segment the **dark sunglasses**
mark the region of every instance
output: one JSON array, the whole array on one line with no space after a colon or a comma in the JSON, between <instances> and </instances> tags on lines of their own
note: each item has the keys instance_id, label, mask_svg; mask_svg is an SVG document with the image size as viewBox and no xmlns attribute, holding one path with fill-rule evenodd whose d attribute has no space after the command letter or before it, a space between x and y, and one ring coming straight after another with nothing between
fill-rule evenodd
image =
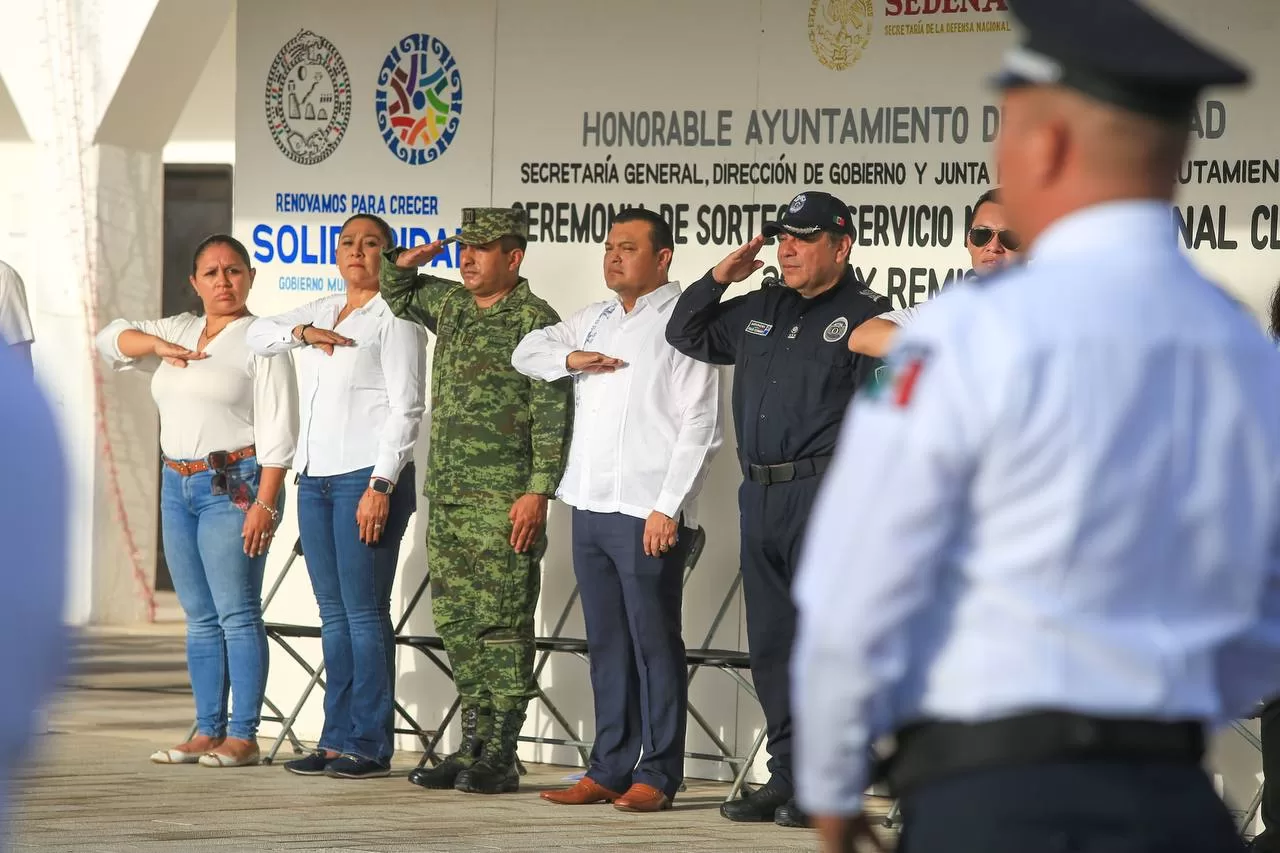
<instances>
[{"instance_id":1,"label":"dark sunglasses","mask_svg":"<svg viewBox=\"0 0 1280 853\"><path fill-rule=\"evenodd\" d=\"M213 451L205 458L212 473L211 482L211 493L216 496L227 494L228 486L228 479L226 469L228 463L226 451Z\"/></svg>"},{"instance_id":2,"label":"dark sunglasses","mask_svg":"<svg viewBox=\"0 0 1280 853\"><path fill-rule=\"evenodd\" d=\"M998 230L983 226L977 226L970 229L968 234L970 242L976 247L982 247L988 244L993 236L997 236L1001 245L1008 251L1017 251L1020 246L1020 241L1014 232L1008 229Z\"/></svg>"}]
</instances>

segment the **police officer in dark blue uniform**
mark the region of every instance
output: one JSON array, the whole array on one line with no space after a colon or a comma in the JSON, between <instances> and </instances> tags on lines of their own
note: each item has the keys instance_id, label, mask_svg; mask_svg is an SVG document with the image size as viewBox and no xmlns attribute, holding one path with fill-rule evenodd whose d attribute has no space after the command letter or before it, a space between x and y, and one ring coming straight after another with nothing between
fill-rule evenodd
<instances>
[{"instance_id":1,"label":"police officer in dark blue uniform","mask_svg":"<svg viewBox=\"0 0 1280 853\"><path fill-rule=\"evenodd\" d=\"M797 616L790 592L804 529L823 473L829 463L850 397L879 362L848 351L848 331L890 308L888 300L863 286L848 263L855 234L847 205L825 192L804 192L794 198L782 217L683 292L667 327L667 340L679 351L700 361L734 366L733 413L744 482L740 490L742 572L753 680L766 718L771 779L747 798L722 805L721 815L733 821L775 821L782 826L807 826L808 820L794 802L789 666ZM770 286L721 302L727 286L746 279L764 265L757 257L768 239L776 236L783 286Z\"/></svg>"}]
</instances>

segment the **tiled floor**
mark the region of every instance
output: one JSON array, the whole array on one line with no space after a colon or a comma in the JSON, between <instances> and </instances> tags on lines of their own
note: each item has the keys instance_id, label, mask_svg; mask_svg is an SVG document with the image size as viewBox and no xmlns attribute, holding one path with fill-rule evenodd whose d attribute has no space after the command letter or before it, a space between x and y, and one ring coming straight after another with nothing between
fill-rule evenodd
<instances>
[{"instance_id":1,"label":"tiled floor","mask_svg":"<svg viewBox=\"0 0 1280 853\"><path fill-rule=\"evenodd\" d=\"M362 782L296 778L276 766L221 770L190 766L156 766L146 761L151 749L181 740L190 724L191 710L180 632L163 628L139 632L95 632L79 639L77 672L49 718L50 733L41 737L35 762L19 784L10 837L13 851L110 851L331 851L374 853L469 853L473 851L737 851L817 850L812 831L728 823L716 811L727 789L724 784L692 780L672 811L655 815L627 815L604 805L571 809L549 805L536 796L543 787L559 787L571 768L532 765L519 793L490 798L418 789L403 778L418 756L404 752L392 778Z\"/></svg>"}]
</instances>

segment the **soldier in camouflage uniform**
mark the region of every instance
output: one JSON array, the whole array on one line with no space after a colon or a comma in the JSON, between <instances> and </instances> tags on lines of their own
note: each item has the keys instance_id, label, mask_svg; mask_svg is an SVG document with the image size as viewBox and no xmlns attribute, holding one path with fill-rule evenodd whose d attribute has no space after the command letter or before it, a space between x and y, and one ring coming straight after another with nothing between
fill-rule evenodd
<instances>
[{"instance_id":1,"label":"soldier in camouflage uniform","mask_svg":"<svg viewBox=\"0 0 1280 853\"><path fill-rule=\"evenodd\" d=\"M429 497L428 564L431 573L434 621L448 651L461 704L462 740L458 750L434 768L415 769L409 780L426 788L451 788L473 793L500 793L518 790L515 752L528 701L534 696L534 613L540 589L540 562L546 548L546 507L563 473L571 428L572 387L569 380L548 384L526 378L511 366L514 347L529 331L559 322L558 313L533 293L519 271L528 235L526 214L518 209L463 209L461 284L416 271L442 251L446 242L388 251L381 269L381 294L397 316L420 323L437 336L432 377L432 414L429 463L425 493Z\"/></svg>"}]
</instances>

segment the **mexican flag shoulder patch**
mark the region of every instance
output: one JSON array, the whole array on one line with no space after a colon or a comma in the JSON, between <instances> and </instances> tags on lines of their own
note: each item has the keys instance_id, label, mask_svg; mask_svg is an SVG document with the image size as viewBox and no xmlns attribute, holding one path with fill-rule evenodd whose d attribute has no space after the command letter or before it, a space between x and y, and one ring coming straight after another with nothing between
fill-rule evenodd
<instances>
[{"instance_id":1,"label":"mexican flag shoulder patch","mask_svg":"<svg viewBox=\"0 0 1280 853\"><path fill-rule=\"evenodd\" d=\"M867 399L905 409L910 403L921 376L927 366L932 353L928 347L920 344L904 344L888 354L883 365L876 369L866 394Z\"/></svg>"}]
</instances>

